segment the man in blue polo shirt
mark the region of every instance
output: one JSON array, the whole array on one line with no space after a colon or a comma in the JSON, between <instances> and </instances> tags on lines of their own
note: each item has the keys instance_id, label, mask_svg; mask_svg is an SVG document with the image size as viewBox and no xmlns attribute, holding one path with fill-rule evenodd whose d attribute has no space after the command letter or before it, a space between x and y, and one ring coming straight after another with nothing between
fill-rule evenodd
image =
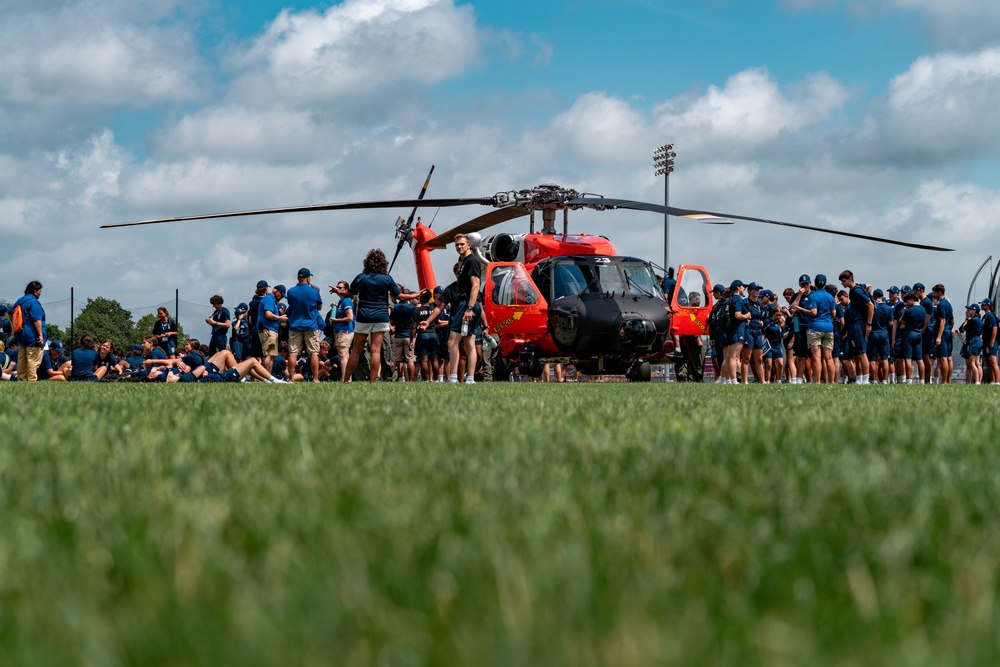
<instances>
[{"instance_id":1,"label":"man in blue polo shirt","mask_svg":"<svg viewBox=\"0 0 1000 667\"><path fill-rule=\"evenodd\" d=\"M836 381L836 374L833 356L834 338L833 315L836 305L835 299L826 289L826 278L824 274L817 274L814 281L814 289L799 303L798 312L809 317L806 333L806 342L811 360L813 373L812 382L817 383L823 382L832 383Z\"/></svg>"},{"instance_id":2,"label":"man in blue polo shirt","mask_svg":"<svg viewBox=\"0 0 1000 667\"><path fill-rule=\"evenodd\" d=\"M892 322L892 308L882 300L884 295L881 289L876 289L872 294L875 301L875 308L872 327L868 337L867 352L872 377L878 382L884 384L888 383L890 379L890 351L889 328Z\"/></svg>"},{"instance_id":3,"label":"man in blue polo shirt","mask_svg":"<svg viewBox=\"0 0 1000 667\"><path fill-rule=\"evenodd\" d=\"M935 336L930 324L934 316L935 304L929 295L925 291L925 287L922 283L918 282L913 284L913 290L919 305L926 311L926 322L921 334L922 357L918 365L919 384L930 384L933 367L933 363L937 356L937 351L934 342Z\"/></svg>"},{"instance_id":4,"label":"man in blue polo shirt","mask_svg":"<svg viewBox=\"0 0 1000 667\"><path fill-rule=\"evenodd\" d=\"M31 281L26 287L23 295L14 305L12 312L20 309L23 324L19 333L15 333L14 338L18 348L18 381L38 381L38 371L41 366L44 352L45 338L45 313L39 301L43 286L39 281Z\"/></svg>"},{"instance_id":5,"label":"man in blue polo shirt","mask_svg":"<svg viewBox=\"0 0 1000 667\"><path fill-rule=\"evenodd\" d=\"M311 271L304 267L297 272L297 284L287 291L288 307L286 313L289 324L289 367L296 370L299 353L308 355L312 381L319 382L319 366L320 334L324 321L321 314L322 300L319 289L311 284Z\"/></svg>"},{"instance_id":6,"label":"man in blue polo shirt","mask_svg":"<svg viewBox=\"0 0 1000 667\"><path fill-rule=\"evenodd\" d=\"M274 358L278 351L278 332L279 324L288 321L287 315L281 314L278 304L285 296L286 290L285 285L276 285L270 293L263 296L258 305L258 314L257 318L263 363L266 369L271 372Z\"/></svg>"}]
</instances>

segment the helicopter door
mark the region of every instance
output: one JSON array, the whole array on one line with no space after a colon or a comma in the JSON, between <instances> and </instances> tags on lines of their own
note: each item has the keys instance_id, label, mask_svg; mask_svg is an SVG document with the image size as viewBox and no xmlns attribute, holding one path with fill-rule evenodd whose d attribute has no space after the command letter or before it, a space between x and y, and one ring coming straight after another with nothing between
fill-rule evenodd
<instances>
[{"instance_id":1,"label":"helicopter door","mask_svg":"<svg viewBox=\"0 0 1000 667\"><path fill-rule=\"evenodd\" d=\"M491 329L499 334L520 336L544 334L547 329L546 302L521 264L515 263L490 263L487 268L485 295L486 311Z\"/></svg>"},{"instance_id":2,"label":"helicopter door","mask_svg":"<svg viewBox=\"0 0 1000 667\"><path fill-rule=\"evenodd\" d=\"M712 307L711 283L706 269L702 266L681 264L678 269L676 284L670 305L673 312L669 331L673 335L706 335L708 317Z\"/></svg>"}]
</instances>

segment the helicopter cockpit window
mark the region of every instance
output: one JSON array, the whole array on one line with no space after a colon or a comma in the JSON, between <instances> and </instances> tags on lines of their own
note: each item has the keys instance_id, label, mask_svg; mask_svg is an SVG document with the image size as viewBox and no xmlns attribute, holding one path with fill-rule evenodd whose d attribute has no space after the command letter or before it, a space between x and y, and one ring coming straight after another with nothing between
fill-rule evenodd
<instances>
[{"instance_id":1,"label":"helicopter cockpit window","mask_svg":"<svg viewBox=\"0 0 1000 667\"><path fill-rule=\"evenodd\" d=\"M686 307L697 308L705 306L708 302L708 286L704 274L696 270L683 271L677 297L678 305Z\"/></svg>"},{"instance_id":2,"label":"helicopter cockpit window","mask_svg":"<svg viewBox=\"0 0 1000 667\"><path fill-rule=\"evenodd\" d=\"M662 292L650 267L644 264L621 264L629 294L638 295L651 296L663 299Z\"/></svg>"},{"instance_id":3,"label":"helicopter cockpit window","mask_svg":"<svg viewBox=\"0 0 1000 667\"><path fill-rule=\"evenodd\" d=\"M538 293L521 265L499 266L493 268L491 276L493 284L492 300L495 304L508 306L523 305L532 305L538 303Z\"/></svg>"},{"instance_id":4,"label":"helicopter cockpit window","mask_svg":"<svg viewBox=\"0 0 1000 667\"><path fill-rule=\"evenodd\" d=\"M566 262L556 264L552 273L552 298L557 299L562 297L578 295L588 290L588 285L591 281L584 273L585 269L592 276L591 267Z\"/></svg>"}]
</instances>

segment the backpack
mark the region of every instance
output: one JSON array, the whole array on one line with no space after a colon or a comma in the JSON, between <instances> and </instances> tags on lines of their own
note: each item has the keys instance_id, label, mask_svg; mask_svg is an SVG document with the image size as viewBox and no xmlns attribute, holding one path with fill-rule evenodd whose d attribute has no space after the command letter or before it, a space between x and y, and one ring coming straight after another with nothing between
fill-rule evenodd
<instances>
[{"instance_id":1,"label":"backpack","mask_svg":"<svg viewBox=\"0 0 1000 667\"><path fill-rule=\"evenodd\" d=\"M22 307L19 303L13 310L11 314L11 320L12 330L14 334L18 334L23 330L24 320Z\"/></svg>"},{"instance_id":2,"label":"backpack","mask_svg":"<svg viewBox=\"0 0 1000 667\"><path fill-rule=\"evenodd\" d=\"M731 326L734 320L733 308L731 296L719 301L713 308L709 316L709 323L710 331L717 334L727 331Z\"/></svg>"},{"instance_id":3,"label":"backpack","mask_svg":"<svg viewBox=\"0 0 1000 667\"><path fill-rule=\"evenodd\" d=\"M331 321L331 318L335 317L335 312L336 308L334 306L327 315L326 319L326 323L324 327L323 332L324 336L329 339L333 339L335 336L335 324Z\"/></svg>"}]
</instances>

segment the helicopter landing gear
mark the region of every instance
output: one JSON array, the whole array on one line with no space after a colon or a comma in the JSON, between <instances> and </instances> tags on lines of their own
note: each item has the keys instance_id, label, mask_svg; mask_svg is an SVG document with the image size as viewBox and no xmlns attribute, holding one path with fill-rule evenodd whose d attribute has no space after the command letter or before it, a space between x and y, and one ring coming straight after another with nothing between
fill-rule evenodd
<instances>
[{"instance_id":1,"label":"helicopter landing gear","mask_svg":"<svg viewBox=\"0 0 1000 667\"><path fill-rule=\"evenodd\" d=\"M510 380L510 377L513 370L513 363L503 356L499 354L494 361L493 378L493 382L506 382Z\"/></svg>"},{"instance_id":2,"label":"helicopter landing gear","mask_svg":"<svg viewBox=\"0 0 1000 667\"><path fill-rule=\"evenodd\" d=\"M651 368L649 363L645 361L641 362L634 362L626 374L626 379L630 382L651 382Z\"/></svg>"},{"instance_id":3,"label":"helicopter landing gear","mask_svg":"<svg viewBox=\"0 0 1000 667\"><path fill-rule=\"evenodd\" d=\"M533 346L528 346L520 352L518 368L520 373L527 375L533 378L537 378L541 376L543 371L542 366L538 359Z\"/></svg>"}]
</instances>

